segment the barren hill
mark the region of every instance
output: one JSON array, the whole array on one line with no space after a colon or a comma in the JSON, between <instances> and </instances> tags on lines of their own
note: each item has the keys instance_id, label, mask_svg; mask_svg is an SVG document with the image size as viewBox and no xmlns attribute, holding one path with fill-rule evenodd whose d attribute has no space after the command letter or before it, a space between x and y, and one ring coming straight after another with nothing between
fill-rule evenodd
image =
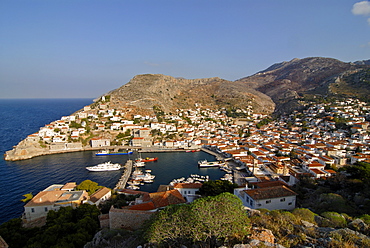
<instances>
[{"instance_id":1,"label":"barren hill","mask_svg":"<svg viewBox=\"0 0 370 248\"><path fill-rule=\"evenodd\" d=\"M176 78L159 74L145 74L136 76L126 84L110 93L111 99L111 106L119 107L123 105L132 107L149 112L153 112L153 106L157 106L165 112L172 112L178 109L193 109L196 105L211 109L228 108L245 108L250 105L258 112L270 113L273 112L275 105L269 97L264 94L249 88L239 82L233 82L221 79L216 77L212 78L196 79L188 79Z\"/></svg>"},{"instance_id":2,"label":"barren hill","mask_svg":"<svg viewBox=\"0 0 370 248\"><path fill-rule=\"evenodd\" d=\"M110 93L111 97L111 107L118 109L124 105L137 112L146 114L153 113L154 106L166 112L172 112L178 109L190 109L196 106L212 109L224 108L229 109L246 109L250 105L255 113L280 113L289 112L300 107L300 100L307 95L311 96L338 97L347 96L356 97L366 100L370 90L370 65L363 61L352 63L346 63L332 58L313 57L301 59L294 59L288 62L277 63L251 76L245 77L233 82L216 77L199 79L186 79L157 74L151 74L137 75L126 84Z\"/></svg>"},{"instance_id":3,"label":"barren hill","mask_svg":"<svg viewBox=\"0 0 370 248\"><path fill-rule=\"evenodd\" d=\"M248 77L243 78L237 81L244 83L250 87L271 97L276 105L276 112L286 112L299 107L298 99L307 94L312 94L324 96L333 96L338 97L346 95L347 96L361 97L356 91L360 87L359 82L354 82L352 78L359 78L355 76L351 77L351 75L358 73L362 75L362 79L357 81L366 81L366 72L370 67L364 63L347 63L331 58L311 57L313 58L296 59L286 62L275 64L265 70ZM370 89L370 85L362 84L363 90L369 93ZM334 91L332 85L336 82L338 86ZM339 86L338 77L343 85ZM341 87L348 83L352 86Z\"/></svg>"}]
</instances>

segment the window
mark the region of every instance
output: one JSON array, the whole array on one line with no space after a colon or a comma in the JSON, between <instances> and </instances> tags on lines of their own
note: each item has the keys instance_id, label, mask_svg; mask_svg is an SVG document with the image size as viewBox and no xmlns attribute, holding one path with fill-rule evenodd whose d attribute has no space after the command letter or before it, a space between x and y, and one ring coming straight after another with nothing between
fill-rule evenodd
<instances>
[{"instance_id":1,"label":"window","mask_svg":"<svg viewBox=\"0 0 370 248\"><path fill-rule=\"evenodd\" d=\"M288 202L288 205L292 205L291 201L289 204Z\"/></svg>"},{"instance_id":2,"label":"window","mask_svg":"<svg viewBox=\"0 0 370 248\"><path fill-rule=\"evenodd\" d=\"M271 202L271 200L266 200L266 204L272 203Z\"/></svg>"},{"instance_id":3,"label":"window","mask_svg":"<svg viewBox=\"0 0 370 248\"><path fill-rule=\"evenodd\" d=\"M35 211L35 209L33 208L31 208L31 212L34 213Z\"/></svg>"},{"instance_id":4,"label":"window","mask_svg":"<svg viewBox=\"0 0 370 248\"><path fill-rule=\"evenodd\" d=\"M281 202L285 202L285 198L281 198L280 201Z\"/></svg>"},{"instance_id":5,"label":"window","mask_svg":"<svg viewBox=\"0 0 370 248\"><path fill-rule=\"evenodd\" d=\"M260 205L262 204L257 204L258 207L262 206Z\"/></svg>"},{"instance_id":6,"label":"window","mask_svg":"<svg viewBox=\"0 0 370 248\"><path fill-rule=\"evenodd\" d=\"M46 207L44 209L46 213L48 210L48 208Z\"/></svg>"}]
</instances>

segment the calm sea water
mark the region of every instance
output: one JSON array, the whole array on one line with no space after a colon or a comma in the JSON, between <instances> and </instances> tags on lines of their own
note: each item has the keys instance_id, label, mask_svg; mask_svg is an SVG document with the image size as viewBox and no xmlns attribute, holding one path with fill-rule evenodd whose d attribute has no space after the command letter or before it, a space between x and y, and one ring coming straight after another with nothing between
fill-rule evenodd
<instances>
[{"instance_id":1,"label":"calm sea water","mask_svg":"<svg viewBox=\"0 0 370 248\"><path fill-rule=\"evenodd\" d=\"M84 180L89 179L107 187L113 188L121 176L122 171L102 172L88 172L85 167L108 161L124 164L129 159L135 159L138 154L114 156L96 156L90 151L41 156L26 160L10 162L5 160L1 156L0 165L0 224L12 218L17 218L22 214L24 203L20 201L27 192L35 194L52 184L63 184L67 182L74 182L79 183ZM69 115L91 103L93 99L0 99L0 153L3 154L30 134L38 131L40 127L64 116ZM159 157L158 161L147 163L145 169L152 169L152 174L156 176L154 183L141 186L141 191L155 192L160 184L168 184L173 178L187 177L191 174L209 175L212 180L218 179L225 174L217 168L198 168L197 161L203 159L214 160L213 156L202 152L189 153L181 152L171 153L142 153L141 157Z\"/></svg>"}]
</instances>

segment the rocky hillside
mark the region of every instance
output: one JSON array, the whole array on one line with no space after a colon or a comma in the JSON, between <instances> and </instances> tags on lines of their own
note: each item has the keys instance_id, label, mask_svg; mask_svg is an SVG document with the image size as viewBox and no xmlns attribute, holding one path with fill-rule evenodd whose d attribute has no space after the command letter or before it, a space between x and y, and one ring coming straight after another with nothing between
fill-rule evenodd
<instances>
[{"instance_id":1,"label":"rocky hillside","mask_svg":"<svg viewBox=\"0 0 370 248\"><path fill-rule=\"evenodd\" d=\"M361 86L366 92L370 92L370 84L359 83L364 81L364 77L360 80L360 76L350 76L356 74L368 76L365 72L368 71L369 66L365 63L345 63L335 59L316 57L302 59L294 59L288 62L284 62L273 65L265 70L248 77L243 78L237 81L244 83L250 87L271 97L276 105L276 112L281 113L289 111L299 107L299 100L302 96L315 94L316 95L340 97L341 96L352 96L362 98L363 94L359 94L358 88ZM359 79L353 82L353 78Z\"/></svg>"},{"instance_id":2,"label":"rocky hillside","mask_svg":"<svg viewBox=\"0 0 370 248\"><path fill-rule=\"evenodd\" d=\"M214 77L216 78L195 79L191 80L156 74L145 74L136 76L126 84L119 88L109 93L111 97L110 107L119 109L122 105L149 113L153 112L153 105L168 113L179 109L194 109L196 105L211 109L228 108L241 108L245 109L250 105L258 112L269 113L273 112L275 105L271 99L264 94L253 89L249 89L243 84L239 82L233 82Z\"/></svg>"},{"instance_id":3,"label":"rocky hillside","mask_svg":"<svg viewBox=\"0 0 370 248\"><path fill-rule=\"evenodd\" d=\"M367 60L351 63L346 63L332 58L311 57L313 58L295 59L288 62L277 63L251 76L245 77L233 82L218 78L190 79L176 78L158 74L148 74L135 76L130 82L111 92L111 107L118 108L126 106L140 113L146 114L153 113L153 106L157 106L165 112L172 112L179 108L186 109L201 105L205 108L215 109L224 108L234 109L252 107L254 112L261 113L285 113L300 107L300 100L304 97L316 95L335 97L357 97L365 101L370 92L370 66Z\"/></svg>"}]
</instances>

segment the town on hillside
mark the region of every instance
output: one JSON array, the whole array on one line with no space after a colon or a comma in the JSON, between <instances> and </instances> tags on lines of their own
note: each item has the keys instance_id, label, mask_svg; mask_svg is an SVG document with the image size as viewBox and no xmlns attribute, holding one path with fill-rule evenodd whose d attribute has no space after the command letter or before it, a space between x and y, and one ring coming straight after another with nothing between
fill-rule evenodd
<instances>
[{"instance_id":1,"label":"town on hillside","mask_svg":"<svg viewBox=\"0 0 370 248\"><path fill-rule=\"evenodd\" d=\"M309 177L313 179L326 178L335 175L338 168L360 162L370 162L370 146L369 127L370 107L367 103L354 99L322 103L308 102L304 109L276 119L260 114L252 113L250 109L237 109L233 111L223 109L214 111L197 106L194 110L179 110L175 113L167 114L157 109L156 115L150 116L135 115L130 119L124 118L123 110L109 109L109 100L103 98L92 106L87 106L82 110L42 127L38 133L30 135L27 139L33 139L54 150L67 150L71 147L87 146L98 149L128 148L146 150L184 151L200 148L224 160L220 168L228 172L230 181L238 185L234 190L234 194L239 197L247 209L255 209L264 208L269 210L280 209L291 210L296 207L296 193L290 188L303 177ZM128 206L119 209L112 207L106 215L101 217L101 225L113 228L125 228L136 229L157 210L169 205L190 202L199 197L198 191L203 182L193 181L176 181L169 185L162 185L157 192L150 193L124 188L116 190L118 194L133 195L141 195ZM58 185L59 197L53 196L55 201L47 200L51 207L41 204L46 198L38 194L26 205L24 217L30 220L40 216L36 212L46 215L48 210L66 204L99 203L109 198L108 191L90 197L84 192L74 192L74 187ZM56 190L45 189L43 193Z\"/></svg>"}]
</instances>

